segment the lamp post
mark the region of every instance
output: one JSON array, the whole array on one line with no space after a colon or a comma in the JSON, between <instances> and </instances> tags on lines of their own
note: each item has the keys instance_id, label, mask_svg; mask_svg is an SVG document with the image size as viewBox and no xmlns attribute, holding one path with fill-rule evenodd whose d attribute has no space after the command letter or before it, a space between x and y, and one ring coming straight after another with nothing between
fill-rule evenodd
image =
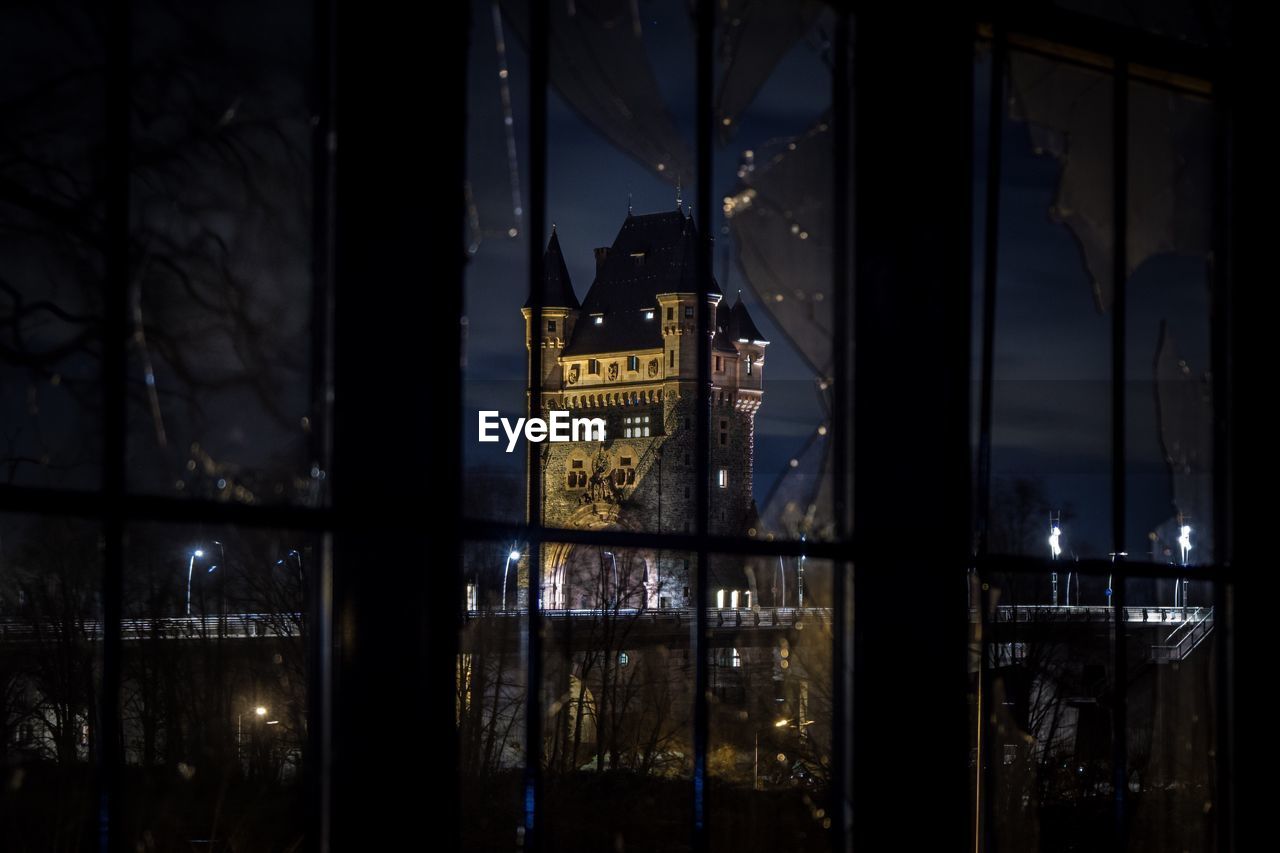
<instances>
[{"instance_id":1,"label":"lamp post","mask_svg":"<svg viewBox=\"0 0 1280 853\"><path fill-rule=\"evenodd\" d=\"M755 759L751 765L751 790L760 790L760 733L761 729L755 729ZM783 729L792 723L790 719L783 719L773 723L774 729Z\"/></svg>"},{"instance_id":2,"label":"lamp post","mask_svg":"<svg viewBox=\"0 0 1280 853\"><path fill-rule=\"evenodd\" d=\"M1062 533L1058 514L1052 513L1050 521L1050 534L1048 539L1051 555L1051 561L1056 562L1062 551L1060 542ZM1054 607L1058 606L1059 601L1058 594L1058 574L1055 569L1051 574L1051 602Z\"/></svg>"},{"instance_id":3,"label":"lamp post","mask_svg":"<svg viewBox=\"0 0 1280 853\"><path fill-rule=\"evenodd\" d=\"M506 612L507 606L507 582L510 563L514 560L518 560L522 555L513 545L507 556L504 568L502 590L502 611Z\"/></svg>"},{"instance_id":4,"label":"lamp post","mask_svg":"<svg viewBox=\"0 0 1280 853\"><path fill-rule=\"evenodd\" d=\"M1182 568L1186 568L1189 563L1189 556L1193 546L1191 542L1192 527L1186 523L1186 518L1180 518L1180 534L1177 540L1180 548ZM1187 589L1190 581L1186 577L1178 579L1175 589L1175 607L1180 605L1184 610L1187 606Z\"/></svg>"},{"instance_id":5,"label":"lamp post","mask_svg":"<svg viewBox=\"0 0 1280 853\"><path fill-rule=\"evenodd\" d=\"M198 557L204 557L204 552L200 549L196 549L191 552L190 557L188 575L188 580L186 594L186 616L191 616L191 602L192 580L194 564L194 560Z\"/></svg>"},{"instance_id":6,"label":"lamp post","mask_svg":"<svg viewBox=\"0 0 1280 853\"><path fill-rule=\"evenodd\" d=\"M237 735L236 739L237 751L237 758L243 760L242 751L242 724L244 713L242 712L237 715ZM264 706L259 705L254 708L254 714L260 719L265 717L269 710Z\"/></svg>"},{"instance_id":7,"label":"lamp post","mask_svg":"<svg viewBox=\"0 0 1280 853\"><path fill-rule=\"evenodd\" d=\"M608 551L603 553L611 558L613 567L613 571L614 587L613 591L614 595L614 610L619 606L618 591L620 585L615 552ZM602 594L602 607L604 602L604 597Z\"/></svg>"},{"instance_id":8,"label":"lamp post","mask_svg":"<svg viewBox=\"0 0 1280 853\"><path fill-rule=\"evenodd\" d=\"M799 555L798 570L797 586L798 602L798 608L803 609L804 605L803 601L804 591L804 574L805 554ZM801 538L802 545L805 541L806 537L802 533Z\"/></svg>"}]
</instances>

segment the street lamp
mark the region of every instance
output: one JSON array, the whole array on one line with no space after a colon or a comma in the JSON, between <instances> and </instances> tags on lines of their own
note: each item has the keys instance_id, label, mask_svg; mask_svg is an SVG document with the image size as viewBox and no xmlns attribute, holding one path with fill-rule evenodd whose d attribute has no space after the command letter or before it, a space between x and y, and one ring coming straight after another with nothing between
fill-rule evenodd
<instances>
[{"instance_id":1,"label":"street lamp","mask_svg":"<svg viewBox=\"0 0 1280 853\"><path fill-rule=\"evenodd\" d=\"M204 552L200 549L196 549L191 552L189 564L187 589L186 592L186 614L189 618L191 614L191 602L192 580L194 561L197 557L204 557Z\"/></svg>"},{"instance_id":2,"label":"street lamp","mask_svg":"<svg viewBox=\"0 0 1280 853\"><path fill-rule=\"evenodd\" d=\"M510 563L514 560L518 561L522 555L518 549L514 545L507 555L506 562L504 569L502 589L502 610L505 612L507 608L507 582Z\"/></svg>"},{"instance_id":3,"label":"street lamp","mask_svg":"<svg viewBox=\"0 0 1280 853\"><path fill-rule=\"evenodd\" d=\"M1051 512L1050 525L1050 534L1048 539L1051 555L1051 561L1056 562L1060 556L1062 551L1060 542L1062 534L1060 527L1059 514ZM1057 607L1059 602L1058 589L1058 574L1055 569L1051 573L1051 600L1052 606Z\"/></svg>"},{"instance_id":4,"label":"street lamp","mask_svg":"<svg viewBox=\"0 0 1280 853\"><path fill-rule=\"evenodd\" d=\"M618 597L619 581L616 557L615 553L611 552L603 552L605 555L610 556L613 564L614 588L614 608L616 609L619 603ZM602 594L602 607L604 597Z\"/></svg>"},{"instance_id":5,"label":"street lamp","mask_svg":"<svg viewBox=\"0 0 1280 853\"><path fill-rule=\"evenodd\" d=\"M805 554L799 555L798 568L797 589L798 599L798 608L803 609L804 583L804 572ZM804 534L801 534L801 542L804 543L806 538Z\"/></svg>"},{"instance_id":6,"label":"street lamp","mask_svg":"<svg viewBox=\"0 0 1280 853\"><path fill-rule=\"evenodd\" d=\"M1180 534L1177 540L1180 547L1182 567L1187 567L1189 560L1189 554L1193 547L1191 541L1192 527L1184 522L1180 526ZM1180 594L1180 604L1185 609L1187 605L1187 589L1189 582L1187 578L1178 579L1175 589L1175 607L1179 605L1179 592Z\"/></svg>"}]
</instances>

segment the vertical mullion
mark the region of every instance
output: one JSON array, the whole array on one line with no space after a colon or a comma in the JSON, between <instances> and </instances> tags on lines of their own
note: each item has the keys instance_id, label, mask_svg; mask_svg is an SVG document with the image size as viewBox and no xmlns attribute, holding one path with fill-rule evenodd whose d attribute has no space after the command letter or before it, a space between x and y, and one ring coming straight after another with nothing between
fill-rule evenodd
<instances>
[{"instance_id":1,"label":"vertical mullion","mask_svg":"<svg viewBox=\"0 0 1280 853\"><path fill-rule=\"evenodd\" d=\"M850 406L849 325L851 321L850 276L850 108L850 34L851 18L848 6L841 5L837 15L833 67L833 163L834 189L833 293L835 302L834 351L833 459L833 490L835 530L837 542L846 543L850 532L848 491ZM829 812L833 817L831 849L838 852L848 849L850 819L848 799L848 759L845 722L848 712L846 666L848 572L853 564L839 559L833 566L833 607L832 688L833 702L831 799Z\"/></svg>"},{"instance_id":2,"label":"vertical mullion","mask_svg":"<svg viewBox=\"0 0 1280 853\"><path fill-rule=\"evenodd\" d=\"M528 240L529 246L529 305L531 310L528 334L529 364L527 402L530 417L540 415L542 407L542 350L543 250L547 181L547 96L549 57L549 0L535 0L530 6L529 64L530 134L530 191ZM541 461L538 444L527 442L527 507L528 539L526 669L526 753L523 809L526 850L541 851L542 765L542 680L541 583L543 552Z\"/></svg>"},{"instance_id":3,"label":"vertical mullion","mask_svg":"<svg viewBox=\"0 0 1280 853\"><path fill-rule=\"evenodd\" d=\"M715 6L712 0L699 0L696 11L695 102L696 141L696 209L705 219L696 246L697 300L696 318L697 350L695 405L695 480L696 488L695 633L692 644L695 665L694 714L693 821L693 850L697 853L710 849L707 804L707 757L709 741L709 713L707 693L709 674L705 640L708 628L707 599L708 562L709 556L707 545L709 510L710 338L712 319L709 304L709 288L712 272L712 234L713 208L711 202L713 112L713 65Z\"/></svg>"},{"instance_id":4,"label":"vertical mullion","mask_svg":"<svg viewBox=\"0 0 1280 853\"><path fill-rule=\"evenodd\" d=\"M870 3L859 7L853 58L855 73L855 277L854 494L858 563L853 607L852 780L854 849L892 849L908 831L916 848L952 850L967 843L970 824L966 800L969 729L967 719L967 618L956 571L972 559L969 422L972 276L972 184L973 24L968 7L943 6L924 28L909 6ZM919 798L902 794L918 788L921 767L930 767L932 790L951 792L931 804L922 820ZM919 111L914 94L931 91L934 109ZM919 540L921 513L930 517L927 548ZM929 215L921 218L921 199L928 199Z\"/></svg>"},{"instance_id":5,"label":"vertical mullion","mask_svg":"<svg viewBox=\"0 0 1280 853\"><path fill-rule=\"evenodd\" d=\"M125 462L127 447L127 299L130 257L130 129L130 3L121 3L107 10L105 119L107 159L104 240L104 319L102 332L103 438L102 490L106 501L102 519L104 543L102 588L103 672L98 735L99 849L107 852L121 849L121 777L124 747L121 741L120 694L122 674L122 650L121 633L125 523L123 508L126 488Z\"/></svg>"},{"instance_id":6,"label":"vertical mullion","mask_svg":"<svg viewBox=\"0 0 1280 853\"><path fill-rule=\"evenodd\" d=\"M1113 243L1112 274L1113 281L1112 318L1112 464L1111 468L1113 573L1111 582L1113 675L1112 694L1112 736L1115 837L1116 849L1125 849L1127 833L1127 647L1124 617L1126 578L1124 570L1126 508L1126 406L1127 244L1129 81L1127 56L1117 55L1113 88Z\"/></svg>"},{"instance_id":7,"label":"vertical mullion","mask_svg":"<svg viewBox=\"0 0 1280 853\"><path fill-rule=\"evenodd\" d=\"M1229 195L1231 183L1231 117L1228 92L1224 96L1221 78L1214 80L1213 220L1212 257L1211 369L1214 380L1213 397L1213 566L1233 565L1231 462L1233 450L1230 441L1233 389L1230 366L1232 317L1231 228ZM1215 570L1213 592L1215 629L1220 633L1215 644L1216 682L1216 801L1221 804L1217 843L1219 850L1232 850L1235 810L1232 792L1234 753L1234 617L1229 584L1219 579Z\"/></svg>"},{"instance_id":8,"label":"vertical mullion","mask_svg":"<svg viewBox=\"0 0 1280 853\"><path fill-rule=\"evenodd\" d=\"M1008 46L1003 24L999 19L993 25L987 132L986 194L984 216L982 337L976 517L978 532L977 552L980 560L988 555L989 541L994 391L994 357L998 278L1000 203L1002 172L1005 69L1008 58ZM985 754L994 739L995 724L987 721L992 716L979 713L976 722L978 733L975 761L977 808L975 812L975 848L983 844L994 850L994 842L986 835L995 831L994 813L995 767ZM978 673L979 709L984 697L989 698L993 691L988 663L988 651L992 646L987 616L987 599L982 593L983 579L979 574L979 654Z\"/></svg>"},{"instance_id":9,"label":"vertical mullion","mask_svg":"<svg viewBox=\"0 0 1280 853\"><path fill-rule=\"evenodd\" d=\"M331 436L331 394L333 377L330 343L332 339L335 199L336 19L336 0L315 0L313 5L312 110L317 119L311 138L312 171L312 264L310 428L311 464L326 472L330 468ZM307 850L329 850L330 826L330 742L332 650L332 536L326 532L320 539L320 550L303 579L307 622L306 641L308 687L307 694L307 759L304 778ZM327 500L322 493L312 493L317 506Z\"/></svg>"},{"instance_id":10,"label":"vertical mullion","mask_svg":"<svg viewBox=\"0 0 1280 853\"><path fill-rule=\"evenodd\" d=\"M1007 60L1007 43L1002 25L996 21L992 41L992 64L990 81L987 152L986 201L984 214L983 335L982 340L977 499L978 552L980 559L988 554L991 470L991 440L993 417L994 344L998 277L999 223L999 208L1001 181L1004 84L1004 67Z\"/></svg>"}]
</instances>

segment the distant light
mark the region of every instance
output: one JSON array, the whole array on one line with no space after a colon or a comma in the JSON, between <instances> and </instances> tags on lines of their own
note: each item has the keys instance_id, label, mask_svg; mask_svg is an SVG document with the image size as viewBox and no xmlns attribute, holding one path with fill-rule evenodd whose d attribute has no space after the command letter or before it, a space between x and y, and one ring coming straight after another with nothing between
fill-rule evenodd
<instances>
[{"instance_id":1,"label":"distant light","mask_svg":"<svg viewBox=\"0 0 1280 853\"><path fill-rule=\"evenodd\" d=\"M1049 538L1049 544L1052 556L1055 560L1060 556L1061 552L1060 544L1061 532L1060 528L1055 524L1051 529L1051 534Z\"/></svg>"},{"instance_id":2,"label":"distant light","mask_svg":"<svg viewBox=\"0 0 1280 853\"><path fill-rule=\"evenodd\" d=\"M1182 525L1180 529L1180 535L1177 540L1181 550L1181 557L1184 564L1185 564L1193 547L1190 540L1192 529L1190 525Z\"/></svg>"},{"instance_id":3,"label":"distant light","mask_svg":"<svg viewBox=\"0 0 1280 853\"><path fill-rule=\"evenodd\" d=\"M509 559L514 561L519 559L521 555L519 551L513 549L508 556Z\"/></svg>"},{"instance_id":4,"label":"distant light","mask_svg":"<svg viewBox=\"0 0 1280 853\"><path fill-rule=\"evenodd\" d=\"M202 557L205 555L204 554L203 550L198 549L193 552L193 553L195 557Z\"/></svg>"},{"instance_id":5,"label":"distant light","mask_svg":"<svg viewBox=\"0 0 1280 853\"><path fill-rule=\"evenodd\" d=\"M264 706L257 706L254 712L257 716L262 717L266 716L267 712L267 708Z\"/></svg>"},{"instance_id":6,"label":"distant light","mask_svg":"<svg viewBox=\"0 0 1280 853\"><path fill-rule=\"evenodd\" d=\"M778 728L786 727L789 723L789 719L785 718L777 721L773 725Z\"/></svg>"},{"instance_id":7,"label":"distant light","mask_svg":"<svg viewBox=\"0 0 1280 853\"><path fill-rule=\"evenodd\" d=\"M646 320L653 320L655 315L653 310L647 310L644 315Z\"/></svg>"},{"instance_id":8,"label":"distant light","mask_svg":"<svg viewBox=\"0 0 1280 853\"><path fill-rule=\"evenodd\" d=\"M603 321L603 316L596 316L594 319L594 325L602 325Z\"/></svg>"}]
</instances>

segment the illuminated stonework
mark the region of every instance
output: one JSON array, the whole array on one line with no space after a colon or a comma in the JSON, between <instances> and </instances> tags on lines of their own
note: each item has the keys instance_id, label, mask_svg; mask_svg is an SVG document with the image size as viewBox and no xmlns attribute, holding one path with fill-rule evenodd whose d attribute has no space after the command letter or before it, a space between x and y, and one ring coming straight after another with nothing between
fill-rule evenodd
<instances>
[{"instance_id":1,"label":"illuminated stonework","mask_svg":"<svg viewBox=\"0 0 1280 853\"><path fill-rule=\"evenodd\" d=\"M532 307L524 307L527 347L535 341L541 349L542 416L562 408L576 417L601 417L607 422L607 440L535 445L541 466L541 518L548 527L690 533L694 530L696 492L694 435L697 369L696 229L692 217L679 211L627 217L612 246L595 250L597 275L582 304L577 301L554 228L545 256L540 330L532 329ZM730 308L713 280L706 289L716 328L710 332L711 411L709 421L710 533L739 536L755 526L756 510L752 494L754 417L762 401L764 356L767 344L739 298ZM540 585L543 607L551 609L615 606L659 609L691 605L688 559L633 551L601 557L566 546L545 550ZM712 583L746 592L750 585L739 566Z\"/></svg>"}]
</instances>

